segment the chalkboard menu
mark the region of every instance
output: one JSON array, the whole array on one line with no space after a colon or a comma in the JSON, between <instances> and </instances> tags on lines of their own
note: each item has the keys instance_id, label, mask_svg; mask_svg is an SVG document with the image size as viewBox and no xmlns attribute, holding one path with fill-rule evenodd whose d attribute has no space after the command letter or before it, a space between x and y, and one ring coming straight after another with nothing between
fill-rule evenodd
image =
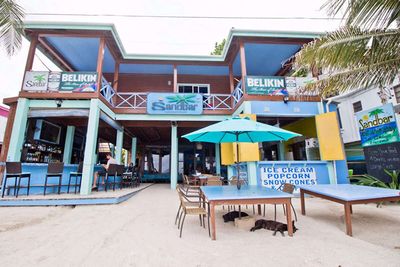
<instances>
[{"instance_id":1,"label":"chalkboard menu","mask_svg":"<svg viewBox=\"0 0 400 267\"><path fill-rule=\"evenodd\" d=\"M396 142L394 143L387 144L365 147L364 146L364 151L368 174L373 176L385 182L390 182L391 178L384 171L384 169L391 170L400 170L400 142Z\"/></svg>"}]
</instances>

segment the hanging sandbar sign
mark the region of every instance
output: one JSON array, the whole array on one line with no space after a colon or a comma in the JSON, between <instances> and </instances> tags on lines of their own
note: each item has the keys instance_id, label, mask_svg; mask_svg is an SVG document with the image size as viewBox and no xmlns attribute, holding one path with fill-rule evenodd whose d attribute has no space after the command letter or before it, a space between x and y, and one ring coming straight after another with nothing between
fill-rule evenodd
<instances>
[{"instance_id":1,"label":"hanging sandbar sign","mask_svg":"<svg viewBox=\"0 0 400 267\"><path fill-rule=\"evenodd\" d=\"M184 114L189 115L202 114L203 108L203 98L201 94L164 93L149 93L147 97L147 114Z\"/></svg>"},{"instance_id":2,"label":"hanging sandbar sign","mask_svg":"<svg viewBox=\"0 0 400 267\"><path fill-rule=\"evenodd\" d=\"M317 184L316 173L315 168L311 167L261 167L260 172L262 186L275 189L279 188L283 183L289 183L295 185L312 185Z\"/></svg>"},{"instance_id":3,"label":"hanging sandbar sign","mask_svg":"<svg viewBox=\"0 0 400 267\"><path fill-rule=\"evenodd\" d=\"M85 92L92 92L96 91L97 73L95 72L62 72L61 75L59 91Z\"/></svg>"},{"instance_id":4,"label":"hanging sandbar sign","mask_svg":"<svg viewBox=\"0 0 400 267\"><path fill-rule=\"evenodd\" d=\"M48 82L49 72L45 71L27 71L25 74L23 86L23 90L30 91L45 91L47 90Z\"/></svg>"},{"instance_id":5,"label":"hanging sandbar sign","mask_svg":"<svg viewBox=\"0 0 400 267\"><path fill-rule=\"evenodd\" d=\"M277 76L246 76L245 80L246 82L246 94L271 95L282 95L287 94L285 77Z\"/></svg>"},{"instance_id":6,"label":"hanging sandbar sign","mask_svg":"<svg viewBox=\"0 0 400 267\"><path fill-rule=\"evenodd\" d=\"M356 113L357 123L359 130L361 139L361 143L363 147L376 145L386 144L400 141L398 129L394 113L392 104L385 104L385 105Z\"/></svg>"}]
</instances>

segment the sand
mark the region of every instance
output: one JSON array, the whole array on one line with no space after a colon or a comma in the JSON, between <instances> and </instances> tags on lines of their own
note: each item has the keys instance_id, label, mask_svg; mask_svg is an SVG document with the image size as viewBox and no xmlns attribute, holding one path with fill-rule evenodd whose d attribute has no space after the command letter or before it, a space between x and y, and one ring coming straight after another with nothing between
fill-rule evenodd
<instances>
[{"instance_id":1,"label":"sand","mask_svg":"<svg viewBox=\"0 0 400 267\"><path fill-rule=\"evenodd\" d=\"M127 201L118 205L66 207L38 207L0 208L0 266L191 266L355 266L400 266L400 205L386 205L378 209L374 204L353 206L353 237L346 236L343 221L343 206L316 198L306 200L307 216L300 216L299 199L292 200L300 218L296 225L299 229L293 237L272 236L272 232L265 230L250 232L235 228L232 223L224 224L221 217L225 211L220 207L217 211L217 240L212 242L206 229L200 228L198 217L188 217L184 226L183 237L179 239L179 232L174 224L175 215L178 205L178 199L175 191L168 189L168 185L154 185L142 191ZM267 206L267 218L273 218L273 206ZM278 207L278 220L284 221L282 209Z\"/></svg>"}]
</instances>

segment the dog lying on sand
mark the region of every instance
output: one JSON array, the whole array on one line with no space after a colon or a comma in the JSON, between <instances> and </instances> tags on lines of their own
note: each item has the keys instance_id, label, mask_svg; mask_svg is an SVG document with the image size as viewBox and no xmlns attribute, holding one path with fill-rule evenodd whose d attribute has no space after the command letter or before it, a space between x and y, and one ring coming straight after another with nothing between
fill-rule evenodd
<instances>
[{"instance_id":1,"label":"dog lying on sand","mask_svg":"<svg viewBox=\"0 0 400 267\"><path fill-rule=\"evenodd\" d=\"M255 222L255 226L251 228L250 232L251 231L255 231L259 229L265 229L269 230L274 231L273 235L275 236L277 232L280 232L282 236L284 236L284 232L289 230L287 224L271 220L266 220L260 219ZM293 228L293 232L296 232L298 229L295 227L294 222L293 220L292 222Z\"/></svg>"},{"instance_id":2,"label":"dog lying on sand","mask_svg":"<svg viewBox=\"0 0 400 267\"><path fill-rule=\"evenodd\" d=\"M239 218L239 212L237 211L232 211L227 213L222 216L224 220L225 223L230 221L234 221L236 219L234 218ZM241 217L250 216L247 213L243 212L240 213Z\"/></svg>"}]
</instances>

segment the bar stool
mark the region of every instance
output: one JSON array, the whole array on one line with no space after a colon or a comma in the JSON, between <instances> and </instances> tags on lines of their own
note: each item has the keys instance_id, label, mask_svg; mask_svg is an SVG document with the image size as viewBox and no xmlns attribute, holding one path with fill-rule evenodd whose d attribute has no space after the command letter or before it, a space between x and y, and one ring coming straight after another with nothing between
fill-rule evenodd
<instances>
[{"instance_id":1,"label":"bar stool","mask_svg":"<svg viewBox=\"0 0 400 267\"><path fill-rule=\"evenodd\" d=\"M47 183L49 177L58 177L58 194L60 194L61 188L62 177L64 166L64 162L56 162L58 163L50 162L52 163L48 163L47 173L45 179L44 191L44 195L46 195Z\"/></svg>"},{"instance_id":2,"label":"bar stool","mask_svg":"<svg viewBox=\"0 0 400 267\"><path fill-rule=\"evenodd\" d=\"M22 171L21 162L6 162L6 174L4 178L4 185L2 189L2 198L4 197L5 189L6 191L7 180L11 178L15 178L14 190L14 194L17 198L19 192L21 179L26 178L28 179L27 188L27 195L29 195L31 173L22 173Z\"/></svg>"},{"instance_id":3,"label":"bar stool","mask_svg":"<svg viewBox=\"0 0 400 267\"><path fill-rule=\"evenodd\" d=\"M115 182L115 178L117 175L117 166L119 165L115 164L110 164L107 171L106 172L104 188L105 191L107 191L108 181L109 177L113 176L114 180L114 184ZM115 186L115 184L113 185ZM114 188L115 191L115 187Z\"/></svg>"},{"instance_id":4,"label":"bar stool","mask_svg":"<svg viewBox=\"0 0 400 267\"><path fill-rule=\"evenodd\" d=\"M78 166L78 170L75 172L70 172L69 180L68 184L67 193L69 193L71 184L71 178L74 177L75 177L75 184L72 184L73 187L74 185L74 191L75 195L77 192L77 188L81 189L80 188L81 184L81 180L83 168L83 162L80 162ZM78 184L78 177L80 178Z\"/></svg>"}]
</instances>

